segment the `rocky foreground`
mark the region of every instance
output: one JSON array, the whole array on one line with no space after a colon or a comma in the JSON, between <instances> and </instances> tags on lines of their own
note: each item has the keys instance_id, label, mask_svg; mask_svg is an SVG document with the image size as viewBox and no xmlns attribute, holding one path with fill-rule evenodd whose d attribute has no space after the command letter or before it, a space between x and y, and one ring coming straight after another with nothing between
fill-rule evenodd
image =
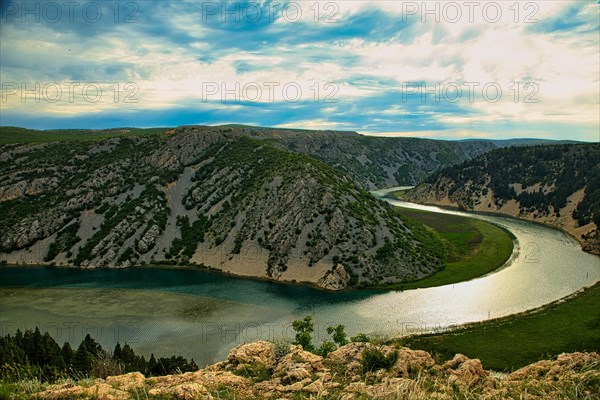
<instances>
[{"instance_id":1,"label":"rocky foreground","mask_svg":"<svg viewBox=\"0 0 600 400\"><path fill-rule=\"evenodd\" d=\"M596 353L563 353L555 361L543 360L509 374L486 371L479 360L458 354L451 360L439 365L426 351L365 343L350 343L322 357L303 350L301 346L292 346L284 351L272 343L263 341L239 346L229 353L227 360L198 371L177 375L147 378L137 372L90 381L65 383L46 387L44 391L34 394L34 398L47 399L93 398L100 400L141 399L402 399L567 399L575 398L588 399L600 398L600 356ZM385 366L367 362L362 358L366 350L376 350L394 362Z\"/></svg>"}]
</instances>

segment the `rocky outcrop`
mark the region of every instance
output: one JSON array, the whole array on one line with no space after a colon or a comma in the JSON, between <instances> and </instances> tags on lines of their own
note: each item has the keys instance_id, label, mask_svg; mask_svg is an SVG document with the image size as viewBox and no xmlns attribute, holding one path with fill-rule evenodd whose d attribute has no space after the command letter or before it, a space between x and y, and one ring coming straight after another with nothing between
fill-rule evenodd
<instances>
[{"instance_id":1,"label":"rocky outcrop","mask_svg":"<svg viewBox=\"0 0 600 400\"><path fill-rule=\"evenodd\" d=\"M541 400L551 398L594 398L599 395L597 383L600 378L600 356L596 353L582 353L562 354L555 360L545 360L525 367L510 374L492 374L484 369L480 361L459 354L449 361L438 365L427 352L368 343L350 343L323 357L305 351L299 346L291 346L288 353L277 358L273 344L265 341L240 345L230 352L227 360L198 371L177 375L146 378L137 372L95 380L83 386L71 383L48 386L36 396L42 399L94 398L100 400L114 400L143 398L198 399L236 398L243 399L308 399L331 398L348 400L371 399L447 399L464 398L501 399L525 398ZM361 354L367 349L375 349L384 354L397 353L396 363L387 369L367 369Z\"/></svg>"}]
</instances>

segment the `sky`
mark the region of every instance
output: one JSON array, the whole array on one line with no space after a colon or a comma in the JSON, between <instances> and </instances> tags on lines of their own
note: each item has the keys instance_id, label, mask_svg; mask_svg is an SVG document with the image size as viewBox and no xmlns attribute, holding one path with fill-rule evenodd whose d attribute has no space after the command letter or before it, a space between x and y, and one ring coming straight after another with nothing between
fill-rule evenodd
<instances>
[{"instance_id":1,"label":"sky","mask_svg":"<svg viewBox=\"0 0 600 400\"><path fill-rule=\"evenodd\" d=\"M194 124L213 125L233 123L275 127L357 131L368 135L409 136L451 139L481 138L498 139L522 137L600 141L600 2L591 0L557 1L289 1L285 0L253 1L46 1L0 0L0 124L39 129L177 126Z\"/></svg>"}]
</instances>

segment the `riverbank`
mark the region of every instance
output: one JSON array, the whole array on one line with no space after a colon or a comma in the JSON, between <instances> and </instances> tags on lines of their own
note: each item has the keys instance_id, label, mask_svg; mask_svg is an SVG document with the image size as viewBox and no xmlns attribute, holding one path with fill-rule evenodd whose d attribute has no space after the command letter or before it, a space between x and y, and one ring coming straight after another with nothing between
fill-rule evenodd
<instances>
[{"instance_id":1,"label":"riverbank","mask_svg":"<svg viewBox=\"0 0 600 400\"><path fill-rule=\"evenodd\" d=\"M393 285L387 285L385 288L407 290L453 284L483 276L504 266L513 254L515 236L509 231L493 224L477 219L449 214L438 213L402 207L397 207L400 213L407 217L418 221L429 227L435 235L441 238L447 248L447 264L442 271L417 281Z\"/></svg>"},{"instance_id":2,"label":"riverbank","mask_svg":"<svg viewBox=\"0 0 600 400\"><path fill-rule=\"evenodd\" d=\"M444 360L450 359L458 352L473 358L481 359L484 364L490 368L498 370L514 370L544 357L555 356L563 352L586 351L600 352L600 314L598 308L600 301L600 282L593 286L565 298L533 310L493 320L468 324L448 332L415 336L394 340L394 343L428 351Z\"/></svg>"},{"instance_id":3,"label":"riverbank","mask_svg":"<svg viewBox=\"0 0 600 400\"><path fill-rule=\"evenodd\" d=\"M420 202L416 202L412 200L405 200L404 195L411 189L405 189L394 191L390 188L390 192L385 195L388 199L413 202L427 206L431 206L454 211L467 212L475 214L498 216L507 217L542 225L551 228L558 230L568 235L576 240L580 245L583 251L596 255L600 255L600 247L597 236L595 241L590 239L586 234L592 234L585 228L576 226L576 221L572 218L563 217L556 219L539 217L534 214L521 214L518 207L504 207L506 211L494 210L490 208L477 207L474 209L467 209L460 207L458 204L450 202L447 198L437 202L426 201Z\"/></svg>"},{"instance_id":4,"label":"riverbank","mask_svg":"<svg viewBox=\"0 0 600 400\"><path fill-rule=\"evenodd\" d=\"M440 213L396 207L402 215L422 223L431 229L431 234L441 238L446 246L448 253L448 261L443 270L434 274L413 282L390 284L349 286L344 289L323 287L315 282L304 280L300 281L296 280L274 279L263 276L248 275L202 264L192 264L182 265L161 263L134 265L127 268L142 269L193 270L200 270L221 275L266 282L275 282L285 285L301 285L332 292L364 290L368 289L379 290L407 290L452 284L476 278L492 272L503 266L510 257L513 250L512 240L514 236L507 230L490 223L471 218ZM79 267L51 263L47 263L39 265L54 268L75 269ZM8 266L21 266L13 264L2 264ZM124 269L114 267L110 269Z\"/></svg>"}]
</instances>

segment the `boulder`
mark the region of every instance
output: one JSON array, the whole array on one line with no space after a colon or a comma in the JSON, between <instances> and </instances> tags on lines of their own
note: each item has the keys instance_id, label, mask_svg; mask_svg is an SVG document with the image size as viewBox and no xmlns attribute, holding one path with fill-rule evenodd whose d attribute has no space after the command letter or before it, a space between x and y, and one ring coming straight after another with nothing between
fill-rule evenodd
<instances>
[{"instance_id":1,"label":"boulder","mask_svg":"<svg viewBox=\"0 0 600 400\"><path fill-rule=\"evenodd\" d=\"M258 341L258 342L243 344L231 350L227 359L229 363L236 366L240 364L261 364L269 368L273 368L275 364L275 357L274 346L272 343L265 341Z\"/></svg>"}]
</instances>

